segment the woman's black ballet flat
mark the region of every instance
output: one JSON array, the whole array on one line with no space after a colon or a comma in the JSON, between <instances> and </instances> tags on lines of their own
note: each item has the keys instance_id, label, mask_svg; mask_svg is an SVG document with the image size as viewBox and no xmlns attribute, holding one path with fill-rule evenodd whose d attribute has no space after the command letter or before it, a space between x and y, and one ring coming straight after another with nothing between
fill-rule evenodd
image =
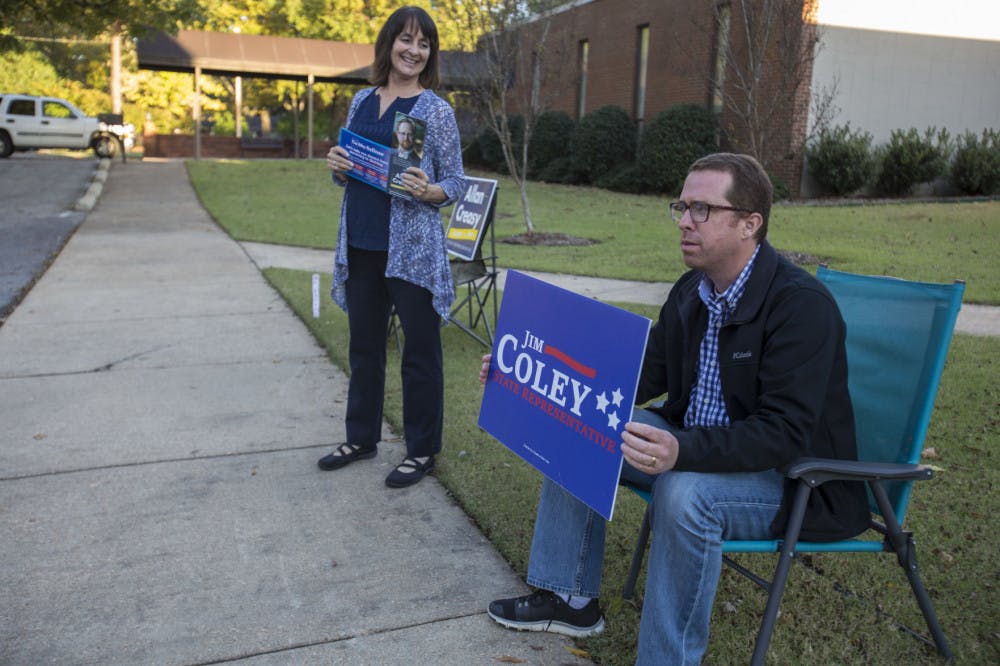
<instances>
[{"instance_id":1,"label":"woman's black ballet flat","mask_svg":"<svg viewBox=\"0 0 1000 666\"><path fill-rule=\"evenodd\" d=\"M372 458L377 455L377 446L365 448L355 444L344 443L338 446L334 452L319 459L317 464L319 468L325 471L335 470L357 460Z\"/></svg>"},{"instance_id":2,"label":"woman's black ballet flat","mask_svg":"<svg viewBox=\"0 0 1000 666\"><path fill-rule=\"evenodd\" d=\"M433 456L427 456L422 463L419 458L414 458L406 457L387 477L385 482L387 486L394 488L403 488L414 484L421 480L426 474L434 468L435 462Z\"/></svg>"}]
</instances>

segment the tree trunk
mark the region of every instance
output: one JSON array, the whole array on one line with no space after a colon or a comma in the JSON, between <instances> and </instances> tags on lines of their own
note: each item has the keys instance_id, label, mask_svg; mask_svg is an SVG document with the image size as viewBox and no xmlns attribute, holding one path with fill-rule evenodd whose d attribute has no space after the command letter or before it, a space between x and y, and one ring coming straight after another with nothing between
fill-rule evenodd
<instances>
[{"instance_id":1,"label":"tree trunk","mask_svg":"<svg viewBox=\"0 0 1000 666\"><path fill-rule=\"evenodd\" d=\"M122 97L121 74L122 67L121 56L122 42L121 29L122 27L120 22L116 21L111 27L110 46L110 75L109 90L111 101L111 112L117 114L121 114L123 108Z\"/></svg>"},{"instance_id":2,"label":"tree trunk","mask_svg":"<svg viewBox=\"0 0 1000 666\"><path fill-rule=\"evenodd\" d=\"M535 228L531 216L528 196L527 191L527 178L522 178L518 181L522 206L525 222L527 232L529 236L535 234Z\"/></svg>"}]
</instances>

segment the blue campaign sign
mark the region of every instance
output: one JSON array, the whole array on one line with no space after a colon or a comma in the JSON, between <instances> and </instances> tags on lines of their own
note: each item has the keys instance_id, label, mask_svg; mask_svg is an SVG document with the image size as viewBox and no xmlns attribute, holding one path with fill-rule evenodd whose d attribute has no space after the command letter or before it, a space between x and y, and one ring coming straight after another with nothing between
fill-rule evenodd
<instances>
[{"instance_id":1,"label":"blue campaign sign","mask_svg":"<svg viewBox=\"0 0 1000 666\"><path fill-rule=\"evenodd\" d=\"M504 445L596 511L611 521L623 457L620 450L622 427L630 420L651 320L510 270L506 279L493 349L493 356L479 416L479 425Z\"/></svg>"}]
</instances>

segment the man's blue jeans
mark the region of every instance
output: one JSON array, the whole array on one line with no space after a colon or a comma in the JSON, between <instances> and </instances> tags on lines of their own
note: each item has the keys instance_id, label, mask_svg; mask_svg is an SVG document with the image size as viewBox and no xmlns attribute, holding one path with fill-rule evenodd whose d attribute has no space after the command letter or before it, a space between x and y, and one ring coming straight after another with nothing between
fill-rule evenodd
<instances>
[{"instance_id":1,"label":"man's blue jeans","mask_svg":"<svg viewBox=\"0 0 1000 666\"><path fill-rule=\"evenodd\" d=\"M711 612L722 565L722 540L770 538L770 526L782 501L783 477L776 471L719 474L669 471L654 477L641 472L624 463L621 477L641 487L652 488L651 521L652 534L638 649L638 664L699 664L707 645ZM527 581L531 586L572 595L599 597L606 528L605 519L547 478L543 483L535 525ZM673 429L656 413L637 409L632 420L665 429Z\"/></svg>"}]
</instances>

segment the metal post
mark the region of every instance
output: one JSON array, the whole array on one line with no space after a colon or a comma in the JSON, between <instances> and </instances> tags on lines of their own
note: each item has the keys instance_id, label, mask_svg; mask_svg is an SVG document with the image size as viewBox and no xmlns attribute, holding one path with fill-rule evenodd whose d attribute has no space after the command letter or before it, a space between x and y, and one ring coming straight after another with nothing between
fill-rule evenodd
<instances>
[{"instance_id":1,"label":"metal post","mask_svg":"<svg viewBox=\"0 0 1000 666\"><path fill-rule=\"evenodd\" d=\"M308 125L307 134L307 152L306 157L310 160L313 156L313 147L314 97L313 84L314 86L314 74L309 73L307 83L307 121Z\"/></svg>"},{"instance_id":2,"label":"metal post","mask_svg":"<svg viewBox=\"0 0 1000 666\"><path fill-rule=\"evenodd\" d=\"M195 91L193 107L193 112L195 129L194 140L194 160L201 160L201 117L200 94L200 87L201 67L197 64L194 69L194 77Z\"/></svg>"},{"instance_id":3,"label":"metal post","mask_svg":"<svg viewBox=\"0 0 1000 666\"><path fill-rule=\"evenodd\" d=\"M236 76L234 81L235 97L235 135L237 139L242 137L242 76Z\"/></svg>"},{"instance_id":4,"label":"metal post","mask_svg":"<svg viewBox=\"0 0 1000 666\"><path fill-rule=\"evenodd\" d=\"M293 98L293 102L294 112L293 117L294 139L294 146L293 155L297 160L300 156L300 124L299 111L300 105L299 82L295 81L295 92Z\"/></svg>"}]
</instances>

